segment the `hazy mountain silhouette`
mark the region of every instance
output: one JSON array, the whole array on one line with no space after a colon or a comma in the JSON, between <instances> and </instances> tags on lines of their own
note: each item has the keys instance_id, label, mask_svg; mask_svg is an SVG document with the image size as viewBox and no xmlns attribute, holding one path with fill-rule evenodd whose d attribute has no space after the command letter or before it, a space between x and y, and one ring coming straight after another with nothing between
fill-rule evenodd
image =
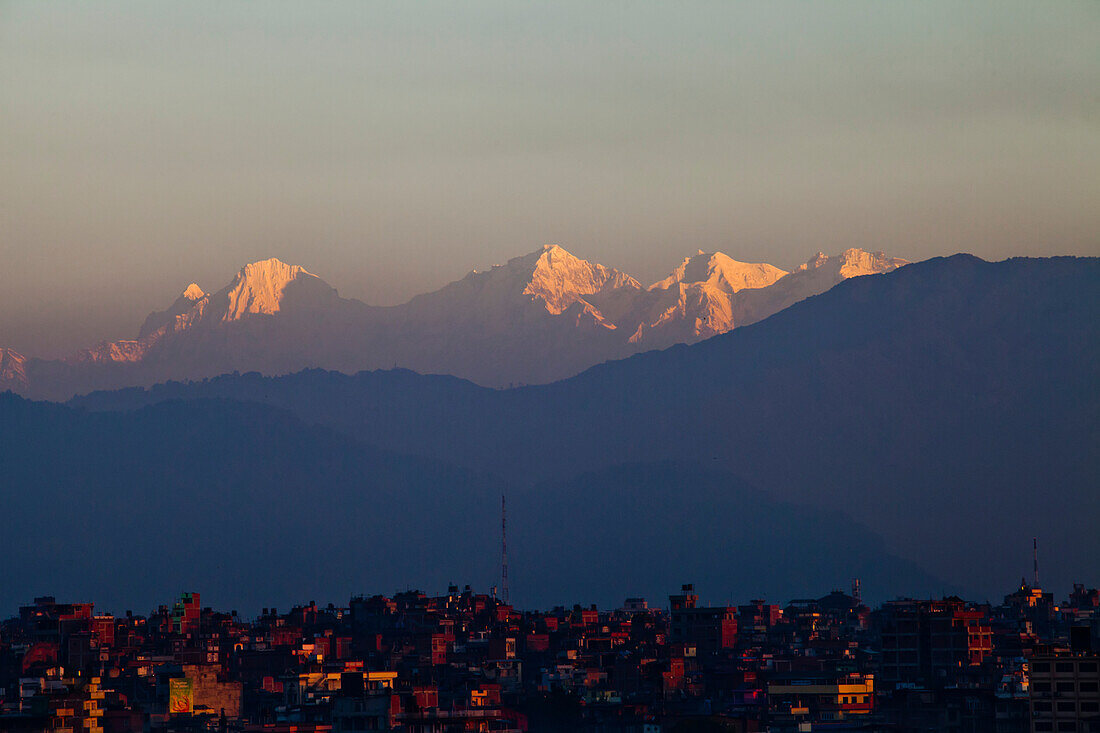
<instances>
[{"instance_id":1,"label":"hazy mountain silhouette","mask_svg":"<svg viewBox=\"0 0 1100 733\"><path fill-rule=\"evenodd\" d=\"M199 589L215 603L255 612L260 606L318 599L340 600L352 592L391 590L415 581L438 589L461 577L485 587L497 573L500 483L426 459L411 459L374 449L323 428L311 428L287 413L266 406L219 401L171 402L128 414L86 414L56 405L26 402L11 395L0 395L0 453L4 469L4 511L0 513L0 550L6 561L0 606L9 609L39 593L94 600L118 611L121 603L134 603L143 612L186 588Z\"/></svg>"},{"instance_id":2,"label":"hazy mountain silhouette","mask_svg":"<svg viewBox=\"0 0 1100 733\"><path fill-rule=\"evenodd\" d=\"M854 523L843 511L781 503L727 472L668 462L614 466L564 481L551 481L519 494L518 509L509 520L509 550L527 561L511 573L528 586L571 590L579 602L621 602L608 588L634 588L636 594L663 604L670 590L692 581L719 600L745 601L751 598L771 598L780 603L795 597L812 597L826 589L848 588L856 576L875 599L884 600L900 594L935 595L951 588L910 562L893 557L880 536ZM530 562L537 555L552 558L552 562Z\"/></svg>"},{"instance_id":3,"label":"hazy mountain silhouette","mask_svg":"<svg viewBox=\"0 0 1100 733\"><path fill-rule=\"evenodd\" d=\"M152 384L173 379L198 379L240 370L279 375L313 367L349 372L399 366L425 373L451 373L489 386L547 382L577 374L592 365L674 343L696 341L760 319L850 277L892 270L906 261L852 249L832 258L820 253L790 275L770 265L737 262L719 252L687 258L671 276L647 289L624 272L583 260L557 246L547 246L482 272L475 271L435 292L421 295L400 306L376 307L339 296L336 290L305 268L270 259L245 265L224 288L209 294L193 282L164 310L148 314L136 338L104 342L57 360L28 359L12 350L0 349L0 387L31 397L57 400L93 390Z\"/></svg>"},{"instance_id":4,"label":"hazy mountain silhouette","mask_svg":"<svg viewBox=\"0 0 1100 733\"><path fill-rule=\"evenodd\" d=\"M144 611L189 587L216 604L255 613L259 607L317 600L344 601L352 592L391 592L410 584L441 593L449 582L470 583L483 590L498 582L501 482L486 475L372 448L327 428L308 425L284 411L264 405L218 400L173 401L123 413L89 413L49 403L35 403L0 394L0 446L4 483L4 511L0 513L0 552L6 561L0 607L11 609L39 594L96 601L101 607ZM912 565L887 554L883 540L838 512L821 513L776 502L729 475L670 465L621 467L562 484L508 489L513 599L543 607L584 599L610 605L643 591L658 599L688 577L719 593L742 596L768 591L784 598L846 583L851 572L862 573L875 594L943 587Z\"/></svg>"},{"instance_id":5,"label":"hazy mountain silhouette","mask_svg":"<svg viewBox=\"0 0 1100 733\"><path fill-rule=\"evenodd\" d=\"M176 397L219 396L268 402L387 449L433 457L473 469L492 470L523 486L561 480L622 463L671 460L731 471L786 502L840 509L887 538L889 548L974 593L995 596L1029 564L1030 537L1040 536L1049 584L1088 579L1100 554L1098 477L1100 473L1100 260L1084 258L1018 259L992 263L963 255L910 265L878 277L852 279L760 322L691 346L679 346L595 367L574 378L550 385L503 391L483 389L460 380L395 372L343 375L313 371L274 380L248 375L89 397L75 404L110 409Z\"/></svg>"}]
</instances>

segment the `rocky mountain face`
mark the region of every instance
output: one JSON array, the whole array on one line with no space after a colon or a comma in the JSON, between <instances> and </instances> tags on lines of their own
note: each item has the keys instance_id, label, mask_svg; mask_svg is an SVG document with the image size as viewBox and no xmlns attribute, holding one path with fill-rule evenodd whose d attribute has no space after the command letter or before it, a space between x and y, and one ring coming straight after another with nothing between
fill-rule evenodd
<instances>
[{"instance_id":1,"label":"rocky mountain face","mask_svg":"<svg viewBox=\"0 0 1100 733\"><path fill-rule=\"evenodd\" d=\"M399 366L425 373L448 373L492 387L550 382L576 374L597 363L679 343L691 343L761 320L798 301L824 291L848 277L892 271L906 261L854 249L832 258L819 254L792 274L768 264L738 262L721 253L701 253L685 259L670 276L647 288L626 273L578 258L558 246L548 246L483 272L475 272L439 290L394 307L375 307L340 297L334 288L303 268L274 259L248 264L223 288L211 294L192 282L167 309L149 314L135 339L103 342L55 362L10 356L11 367L0 373L0 387L33 397L64 399L89 390L153 384L170 379L201 379L237 370L279 375L309 367L351 371Z\"/></svg>"},{"instance_id":2,"label":"rocky mountain face","mask_svg":"<svg viewBox=\"0 0 1100 733\"><path fill-rule=\"evenodd\" d=\"M720 252L709 254L700 250L695 256L686 258L670 276L650 286L645 294L636 299L633 310L624 325L632 330L629 342L651 348L661 348L677 343L691 343L747 324L744 311L739 304L745 296L738 294L769 288L789 273L768 264L739 262Z\"/></svg>"},{"instance_id":3,"label":"rocky mountain face","mask_svg":"<svg viewBox=\"0 0 1100 733\"><path fill-rule=\"evenodd\" d=\"M28 387L26 372L26 358L21 354L9 348L0 348L0 391L9 389L16 392L26 391Z\"/></svg>"},{"instance_id":4,"label":"rocky mountain face","mask_svg":"<svg viewBox=\"0 0 1100 733\"><path fill-rule=\"evenodd\" d=\"M151 313L146 319L139 332L139 340L144 339L164 328L171 328L171 330L182 330L194 319L185 319L186 315L202 301L198 315L208 301L208 297L196 283L191 283L169 308L165 311Z\"/></svg>"}]
</instances>

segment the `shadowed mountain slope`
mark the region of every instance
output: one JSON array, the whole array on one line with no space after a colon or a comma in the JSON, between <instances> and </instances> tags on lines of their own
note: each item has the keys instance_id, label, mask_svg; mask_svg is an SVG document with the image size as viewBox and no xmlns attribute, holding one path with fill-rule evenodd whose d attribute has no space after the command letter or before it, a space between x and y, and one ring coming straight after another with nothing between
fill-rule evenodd
<instances>
[{"instance_id":1,"label":"shadowed mountain slope","mask_svg":"<svg viewBox=\"0 0 1100 733\"><path fill-rule=\"evenodd\" d=\"M414 581L438 588L462 577L483 587L495 579L500 482L424 459L412 459L371 448L322 428L309 428L287 413L266 406L220 401L173 402L125 414L84 414L64 407L0 395L0 455L4 469L4 510L0 515L0 550L6 563L0 606L9 609L42 593L94 600L108 608L146 610L190 586L219 603L254 612L262 605L283 605L312 598L338 600L353 592L396 589Z\"/></svg>"},{"instance_id":2,"label":"shadowed mountain slope","mask_svg":"<svg viewBox=\"0 0 1100 733\"><path fill-rule=\"evenodd\" d=\"M521 513L509 518L509 549L527 558L536 553L550 553L556 561L517 569L538 574L523 580L541 587L574 589L580 602L622 602L605 591L609 585L636 589L637 594L662 604L669 592L688 580L727 595L726 599L771 598L779 602L820 593L822 588L847 588L855 576L880 601L901 594L929 595L955 590L910 562L891 556L882 537L855 523L842 511L780 502L727 472L670 462L615 465L567 480L548 482L522 494ZM594 537L603 552L592 553Z\"/></svg>"},{"instance_id":3,"label":"shadowed mountain slope","mask_svg":"<svg viewBox=\"0 0 1100 733\"><path fill-rule=\"evenodd\" d=\"M344 601L352 592L389 592L412 584L440 593L450 581L487 588L499 579L499 502L504 483L482 474L372 448L326 428L308 426L284 411L258 404L215 400L173 401L123 413L88 413L49 403L30 402L0 394L0 463L3 467L4 512L0 513L0 554L6 559L0 606L10 609L46 592L69 598L93 598L107 608L145 610L186 588L199 588L207 599L248 612L313 599ZM658 596L675 588L686 572L738 597L768 588L783 598L843 581L853 566L886 584L873 589L884 594L940 586L913 565L886 554L883 540L836 511L822 525L817 512L779 503L731 476L670 465L616 469L565 484L508 488L513 600L544 607L585 598L610 606L642 591ZM785 575L795 557L817 557L801 571ZM701 553L680 567L687 537ZM620 572L644 561L660 572ZM730 553L751 560L751 569L727 562ZM763 541L766 533L785 548L778 554Z\"/></svg>"}]
</instances>

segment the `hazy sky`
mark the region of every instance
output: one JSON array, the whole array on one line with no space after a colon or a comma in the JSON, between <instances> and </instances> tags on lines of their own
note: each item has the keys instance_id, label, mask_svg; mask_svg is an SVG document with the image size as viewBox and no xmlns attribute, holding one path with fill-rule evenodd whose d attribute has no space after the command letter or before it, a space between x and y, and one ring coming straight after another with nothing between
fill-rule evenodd
<instances>
[{"instance_id":1,"label":"hazy sky","mask_svg":"<svg viewBox=\"0 0 1100 733\"><path fill-rule=\"evenodd\" d=\"M271 256L304 265L347 295L375 304L394 303L550 242L652 282L697 248L791 268L814 253L860 246L914 259L966 250L992 260L1014 255L1100 254L1100 2L761 2L469 1L411 2L0 2L0 343L34 355L55 355L98 339L133 336L148 311L165 307L193 279L209 291L224 286L243 263Z\"/></svg>"}]
</instances>

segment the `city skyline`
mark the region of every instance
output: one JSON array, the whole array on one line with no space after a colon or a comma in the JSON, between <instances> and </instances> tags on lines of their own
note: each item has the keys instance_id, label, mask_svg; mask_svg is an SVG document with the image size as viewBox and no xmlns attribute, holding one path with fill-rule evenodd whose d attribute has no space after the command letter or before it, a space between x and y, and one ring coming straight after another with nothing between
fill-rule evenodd
<instances>
[{"instance_id":1,"label":"city skyline","mask_svg":"<svg viewBox=\"0 0 1100 733\"><path fill-rule=\"evenodd\" d=\"M285 610L267 606L254 616L227 609L194 590L175 595L146 614L104 612L93 604L38 595L0 625L0 724L20 730L163 731L261 731L286 728L311 733L376 730L428 733L447 731L670 733L692 730L792 732L810 730L950 730L962 718L969 729L986 733L1038 733L1088 730L1100 717L1097 620L1100 590L1077 583L1061 603L1053 593L1023 581L995 604L949 597L865 603L856 579L849 594L840 590L778 604L760 597L714 604L690 582L666 593L667 604L633 596L612 607L575 604L533 611L481 590L450 584L444 592L399 591L391 594L352 595L346 603L300 602Z\"/></svg>"}]
</instances>

